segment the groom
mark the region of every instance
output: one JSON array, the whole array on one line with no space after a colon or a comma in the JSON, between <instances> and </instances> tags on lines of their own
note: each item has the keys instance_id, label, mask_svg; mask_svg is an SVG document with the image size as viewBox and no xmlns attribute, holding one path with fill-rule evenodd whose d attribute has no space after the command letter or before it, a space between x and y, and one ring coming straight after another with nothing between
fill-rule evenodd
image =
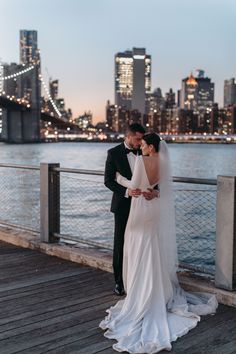
<instances>
[{"instance_id":1,"label":"groom","mask_svg":"<svg viewBox=\"0 0 236 354\"><path fill-rule=\"evenodd\" d=\"M115 294L121 296L125 294L122 276L123 255L124 235L130 209L131 197L138 197L141 192L139 189L127 189L116 182L116 172L118 172L124 177L131 180L133 170L135 162L136 155L141 153L140 147L145 130L139 123L134 123L129 125L127 129L124 142L108 150L108 152L105 169L105 180L104 182L106 187L113 191L113 195L111 205L111 210L114 214L115 227L114 232L113 264L114 275L115 279L115 288L114 290ZM146 199L150 200L158 196L157 190L151 190L144 195Z\"/></svg>"}]
</instances>

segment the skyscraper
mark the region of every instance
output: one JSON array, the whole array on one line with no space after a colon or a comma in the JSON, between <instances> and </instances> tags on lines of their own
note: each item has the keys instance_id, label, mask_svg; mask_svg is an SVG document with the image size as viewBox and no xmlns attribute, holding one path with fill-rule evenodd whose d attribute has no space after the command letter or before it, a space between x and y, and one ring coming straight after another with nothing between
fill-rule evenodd
<instances>
[{"instance_id":1,"label":"skyscraper","mask_svg":"<svg viewBox=\"0 0 236 354\"><path fill-rule=\"evenodd\" d=\"M52 82L50 78L49 83L49 91L53 101L57 100L58 99L58 95L59 81L57 80L53 80Z\"/></svg>"},{"instance_id":2,"label":"skyscraper","mask_svg":"<svg viewBox=\"0 0 236 354\"><path fill-rule=\"evenodd\" d=\"M145 48L133 48L133 51L126 51L122 53L117 53L115 56L115 104L119 107L124 107L129 110L138 110L142 115L147 113L146 104L146 99L151 90L151 56L146 54Z\"/></svg>"},{"instance_id":3,"label":"skyscraper","mask_svg":"<svg viewBox=\"0 0 236 354\"><path fill-rule=\"evenodd\" d=\"M212 107L214 102L214 83L212 83L210 78L204 77L204 70L198 70L199 72L198 76L195 78L191 72L190 76L182 80L182 86L180 96L180 109L190 109L196 112L200 112Z\"/></svg>"},{"instance_id":4,"label":"skyscraper","mask_svg":"<svg viewBox=\"0 0 236 354\"><path fill-rule=\"evenodd\" d=\"M224 81L224 107L227 107L232 105L236 103L236 79L234 78L232 78L232 79Z\"/></svg>"},{"instance_id":5,"label":"skyscraper","mask_svg":"<svg viewBox=\"0 0 236 354\"><path fill-rule=\"evenodd\" d=\"M37 36L37 31L33 30L20 30L20 63L26 65L31 63L37 58L38 58Z\"/></svg>"},{"instance_id":6,"label":"skyscraper","mask_svg":"<svg viewBox=\"0 0 236 354\"><path fill-rule=\"evenodd\" d=\"M175 105L175 94L172 89L171 87L169 91L169 93L168 91L165 95L165 107L168 108L173 108Z\"/></svg>"},{"instance_id":7,"label":"skyscraper","mask_svg":"<svg viewBox=\"0 0 236 354\"><path fill-rule=\"evenodd\" d=\"M197 99L197 105L198 111L207 110L205 109L210 108L213 106L214 102L214 83L211 82L211 79L203 76L199 76L196 78L197 84L198 82Z\"/></svg>"},{"instance_id":8,"label":"skyscraper","mask_svg":"<svg viewBox=\"0 0 236 354\"><path fill-rule=\"evenodd\" d=\"M197 86L198 84L191 72L190 76L182 80L181 94L180 103L180 108L183 109L193 110L196 109L197 105Z\"/></svg>"},{"instance_id":9,"label":"skyscraper","mask_svg":"<svg viewBox=\"0 0 236 354\"><path fill-rule=\"evenodd\" d=\"M114 131L118 131L119 130L118 123L118 109L116 105L111 105L109 100L107 101L106 110L106 121L108 128L109 129Z\"/></svg>"}]
</instances>

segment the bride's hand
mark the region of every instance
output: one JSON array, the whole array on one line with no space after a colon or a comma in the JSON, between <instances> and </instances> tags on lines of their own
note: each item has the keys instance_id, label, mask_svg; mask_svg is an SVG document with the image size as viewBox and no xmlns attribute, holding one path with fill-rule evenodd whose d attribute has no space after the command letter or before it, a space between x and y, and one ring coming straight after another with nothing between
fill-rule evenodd
<instances>
[{"instance_id":1,"label":"bride's hand","mask_svg":"<svg viewBox=\"0 0 236 354\"><path fill-rule=\"evenodd\" d=\"M148 188L148 190L143 192L142 193L145 199L147 200L151 200L155 198L159 198L160 194L159 191L154 189Z\"/></svg>"},{"instance_id":2,"label":"bride's hand","mask_svg":"<svg viewBox=\"0 0 236 354\"><path fill-rule=\"evenodd\" d=\"M129 196L137 198L138 197L142 194L142 191L141 190L137 188L138 189L133 189L129 188L128 191Z\"/></svg>"}]
</instances>

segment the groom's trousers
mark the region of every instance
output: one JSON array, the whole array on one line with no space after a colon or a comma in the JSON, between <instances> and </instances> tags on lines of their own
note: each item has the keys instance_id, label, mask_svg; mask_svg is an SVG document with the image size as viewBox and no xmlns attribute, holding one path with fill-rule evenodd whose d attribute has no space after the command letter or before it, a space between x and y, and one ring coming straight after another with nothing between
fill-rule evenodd
<instances>
[{"instance_id":1,"label":"groom's trousers","mask_svg":"<svg viewBox=\"0 0 236 354\"><path fill-rule=\"evenodd\" d=\"M123 268L123 256L124 236L127 222L129 214L129 210L127 211L123 211L118 213L114 213L115 223L114 238L113 259L113 267L115 280L116 284L119 284L123 286L122 270Z\"/></svg>"}]
</instances>

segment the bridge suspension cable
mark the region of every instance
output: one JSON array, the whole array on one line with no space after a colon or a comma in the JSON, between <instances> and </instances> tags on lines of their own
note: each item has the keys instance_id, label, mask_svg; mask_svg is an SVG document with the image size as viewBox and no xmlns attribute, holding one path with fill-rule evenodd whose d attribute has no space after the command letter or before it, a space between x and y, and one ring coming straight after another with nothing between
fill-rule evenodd
<instances>
[{"instance_id":1,"label":"bridge suspension cable","mask_svg":"<svg viewBox=\"0 0 236 354\"><path fill-rule=\"evenodd\" d=\"M1 59L0 62L0 92L4 91L3 90L3 66L1 62Z\"/></svg>"},{"instance_id":2,"label":"bridge suspension cable","mask_svg":"<svg viewBox=\"0 0 236 354\"><path fill-rule=\"evenodd\" d=\"M32 65L20 71L13 74L7 76L3 76L3 66L1 63L0 68L0 89L1 93L3 90L3 81L6 80L13 79L22 75L34 69L36 65ZM59 117L63 116L62 115L59 110L52 98L46 84L45 83L41 74L39 74L39 80L41 81L47 96L47 97L52 105L53 108Z\"/></svg>"},{"instance_id":3,"label":"bridge suspension cable","mask_svg":"<svg viewBox=\"0 0 236 354\"><path fill-rule=\"evenodd\" d=\"M33 65L29 67L16 73L3 77L2 76L2 80L8 80L14 78L15 78L28 72L34 69L35 66Z\"/></svg>"},{"instance_id":4,"label":"bridge suspension cable","mask_svg":"<svg viewBox=\"0 0 236 354\"><path fill-rule=\"evenodd\" d=\"M56 105L52 98L45 82L41 74L40 73L39 77L41 81L47 96L47 97L52 105L55 111L60 118L62 115Z\"/></svg>"}]
</instances>

